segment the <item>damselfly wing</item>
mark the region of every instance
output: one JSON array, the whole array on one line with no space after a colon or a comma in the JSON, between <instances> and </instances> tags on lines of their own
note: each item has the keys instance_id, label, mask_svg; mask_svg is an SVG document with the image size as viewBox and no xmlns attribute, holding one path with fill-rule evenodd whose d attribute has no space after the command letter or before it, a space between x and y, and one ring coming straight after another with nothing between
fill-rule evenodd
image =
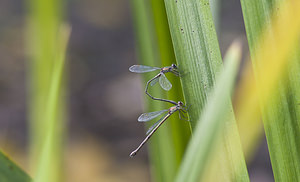
<instances>
[{"instance_id":1,"label":"damselfly wing","mask_svg":"<svg viewBox=\"0 0 300 182\"><path fill-rule=\"evenodd\" d=\"M128 69L132 72L139 73L151 72L156 70L160 70L162 68L148 66L140 65L134 65L132 66Z\"/></svg>"},{"instance_id":2,"label":"damselfly wing","mask_svg":"<svg viewBox=\"0 0 300 182\"><path fill-rule=\"evenodd\" d=\"M159 81L159 77L155 77L150 83L151 86L153 86Z\"/></svg>"},{"instance_id":3,"label":"damselfly wing","mask_svg":"<svg viewBox=\"0 0 300 182\"><path fill-rule=\"evenodd\" d=\"M170 109L164 109L166 110L157 111L148 113L144 113L141 115L140 116L138 119L139 122L146 122L154 119L155 118L168 111ZM155 127L168 113L167 112L164 116L155 123L147 130L146 135L148 135Z\"/></svg>"},{"instance_id":4,"label":"damselfly wing","mask_svg":"<svg viewBox=\"0 0 300 182\"><path fill-rule=\"evenodd\" d=\"M143 113L138 119L139 122L145 122L150 121L155 118L156 118L166 112L170 110L168 109L166 109L164 110L151 112L147 113ZM152 128L156 128L155 127L168 113L166 113L166 114L151 126L150 127L147 131L146 134L147 135L154 129Z\"/></svg>"},{"instance_id":5,"label":"damselfly wing","mask_svg":"<svg viewBox=\"0 0 300 182\"><path fill-rule=\"evenodd\" d=\"M172 104L176 105L177 103L173 101L165 99L153 97L148 91L148 89L149 85L153 86L154 85L158 82L160 83L160 85L164 90L169 91L172 87L172 85L168 79L166 78L165 73L171 72L172 73L177 76L179 76L179 73L175 64L170 65L172 66L163 67L161 68L148 66L140 65L134 65L129 68L129 70L132 72L139 73L152 72L150 71L160 70L158 74L147 82L145 89L145 92L151 99L166 102L172 103Z\"/></svg>"},{"instance_id":6,"label":"damselfly wing","mask_svg":"<svg viewBox=\"0 0 300 182\"><path fill-rule=\"evenodd\" d=\"M166 77L164 73L161 73L161 76L159 78L159 82L161 86L164 90L168 91L172 88L172 84L170 82Z\"/></svg>"},{"instance_id":7,"label":"damselfly wing","mask_svg":"<svg viewBox=\"0 0 300 182\"><path fill-rule=\"evenodd\" d=\"M147 136L160 122L169 114L167 113L163 116L156 122L150 127L148 129L146 133Z\"/></svg>"},{"instance_id":8,"label":"damselfly wing","mask_svg":"<svg viewBox=\"0 0 300 182\"><path fill-rule=\"evenodd\" d=\"M133 72L138 73L142 73L151 72L156 70L160 70L160 71L155 77L151 79L150 84L152 86L156 84L159 80L160 85L164 90L168 91L172 88L172 84L170 82L166 77L164 74L164 73L171 72L177 76L178 76L177 68L175 64L172 64L172 66L165 67L161 68L148 66L142 65L134 65L129 68L130 71Z\"/></svg>"},{"instance_id":9,"label":"damselfly wing","mask_svg":"<svg viewBox=\"0 0 300 182\"><path fill-rule=\"evenodd\" d=\"M160 85L164 90L168 91L172 88L172 84L170 82L166 77L164 73L159 73L158 75L151 80L150 85L153 86L159 81Z\"/></svg>"},{"instance_id":10,"label":"damselfly wing","mask_svg":"<svg viewBox=\"0 0 300 182\"><path fill-rule=\"evenodd\" d=\"M162 117L148 129L146 138L142 141L142 142L130 155L130 157L132 157L136 155L137 153L142 147L150 138L157 129L175 112L178 111L180 115L180 111L186 111L186 109L184 105L180 100L176 105L169 108L169 109L158 111L147 113L143 113L138 119L139 122L146 122L151 120L166 112L168 112ZM176 103L173 101L172 101L172 102Z\"/></svg>"},{"instance_id":11,"label":"damselfly wing","mask_svg":"<svg viewBox=\"0 0 300 182\"><path fill-rule=\"evenodd\" d=\"M151 120L157 117L163 113L169 110L167 109L159 111L158 111L146 113L143 113L143 114L139 116L138 121L141 122L146 122Z\"/></svg>"}]
</instances>

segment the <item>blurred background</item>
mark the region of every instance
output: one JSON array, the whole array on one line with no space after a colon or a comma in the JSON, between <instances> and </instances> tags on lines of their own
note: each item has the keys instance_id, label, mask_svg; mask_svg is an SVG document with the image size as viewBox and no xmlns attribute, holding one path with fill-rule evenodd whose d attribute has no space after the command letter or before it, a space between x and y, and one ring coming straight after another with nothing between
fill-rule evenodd
<instances>
[{"instance_id":1,"label":"blurred background","mask_svg":"<svg viewBox=\"0 0 300 182\"><path fill-rule=\"evenodd\" d=\"M134 27L131 15L130 1L118 0L87 0L83 1L73 0L67 2L68 13L67 18L72 28L67 58L68 62L68 104L69 110L68 135L64 158L66 182L89 181L113 182L124 181L150 181L150 168L148 163L146 146L134 159L128 157L129 153L140 143L144 136L144 126L137 122L137 118L142 112L146 112L143 107L143 99L147 98L143 94L144 85L141 81L140 75L128 72L129 66L138 63L134 37ZM27 113L28 109L27 94L27 58L25 42L26 28L26 17L27 9L24 1L18 0L0 0L0 7L0 127L0 148L27 172L28 170L28 118ZM239 0L229 0L221 4L219 40L222 56L234 38L241 37L244 41L244 55L248 56L248 51L242 14ZM273 176L270 164L266 141L262 141L258 150L249 163L248 168L251 181L260 182L266 182L273 181Z\"/></svg>"}]
</instances>

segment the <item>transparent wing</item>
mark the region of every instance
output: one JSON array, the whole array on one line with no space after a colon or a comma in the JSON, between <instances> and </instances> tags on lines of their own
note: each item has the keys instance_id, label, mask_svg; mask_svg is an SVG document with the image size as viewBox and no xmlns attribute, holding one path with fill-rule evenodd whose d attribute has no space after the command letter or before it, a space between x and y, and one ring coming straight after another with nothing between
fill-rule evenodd
<instances>
[{"instance_id":1,"label":"transparent wing","mask_svg":"<svg viewBox=\"0 0 300 182\"><path fill-rule=\"evenodd\" d=\"M168 91L172 88L172 84L170 82L166 77L165 74L162 73L160 77L159 78L159 82L161 86L164 90Z\"/></svg>"},{"instance_id":2,"label":"transparent wing","mask_svg":"<svg viewBox=\"0 0 300 182\"><path fill-rule=\"evenodd\" d=\"M138 121L141 122L146 122L151 120L157 117L163 113L169 110L167 109L165 110L158 111L147 113L143 113L143 114L139 116Z\"/></svg>"},{"instance_id":3,"label":"transparent wing","mask_svg":"<svg viewBox=\"0 0 300 182\"><path fill-rule=\"evenodd\" d=\"M161 120L160 120L156 122L147 130L146 135L148 135L153 129L154 128L158 125Z\"/></svg>"},{"instance_id":4,"label":"transparent wing","mask_svg":"<svg viewBox=\"0 0 300 182\"><path fill-rule=\"evenodd\" d=\"M157 70L161 70L159 69L161 68L148 66L140 65L134 65L130 67L129 70L129 71L137 73L142 73L149 72Z\"/></svg>"},{"instance_id":5,"label":"transparent wing","mask_svg":"<svg viewBox=\"0 0 300 182\"><path fill-rule=\"evenodd\" d=\"M150 84L152 86L153 86L158 82L159 78L158 76L157 78L156 78L153 80L152 81Z\"/></svg>"},{"instance_id":6,"label":"transparent wing","mask_svg":"<svg viewBox=\"0 0 300 182\"><path fill-rule=\"evenodd\" d=\"M147 130L146 135L147 135L160 123L162 119L164 119L168 113L166 114L156 122Z\"/></svg>"}]
</instances>

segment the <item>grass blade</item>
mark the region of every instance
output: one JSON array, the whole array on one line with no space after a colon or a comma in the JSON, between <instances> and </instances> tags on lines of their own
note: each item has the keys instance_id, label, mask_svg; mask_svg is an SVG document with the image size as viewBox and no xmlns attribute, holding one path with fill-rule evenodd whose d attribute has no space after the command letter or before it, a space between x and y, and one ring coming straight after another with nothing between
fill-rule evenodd
<instances>
[{"instance_id":1,"label":"grass blade","mask_svg":"<svg viewBox=\"0 0 300 182\"><path fill-rule=\"evenodd\" d=\"M182 75L181 79L182 83L184 96L187 103L197 107L198 109L192 109L188 112L191 119L191 124L193 129L195 127L201 113L201 108L203 108L206 102L207 97L215 82L215 76L220 70L222 66L222 61L216 34L208 1L198 1L194 0L182 1L177 1L165 0L166 7L173 43L177 62Z\"/></svg>"},{"instance_id":2,"label":"grass blade","mask_svg":"<svg viewBox=\"0 0 300 182\"><path fill-rule=\"evenodd\" d=\"M160 59L163 65L170 65L177 62L176 61L173 46L170 33L164 2L163 1L151 0L154 20L155 30L159 51ZM176 116L168 119L166 126L168 130L169 135L172 139L167 142L172 143L172 149L175 155L175 164L176 168L173 172L173 176L172 181L174 181L174 178L182 159L187 145L190 137L191 132L190 123L181 120ZM168 75L168 80L169 78L173 86L171 90L166 93L166 98L175 101L175 102L180 101L184 101L183 99L182 88L180 84L180 78L172 75Z\"/></svg>"},{"instance_id":3,"label":"grass blade","mask_svg":"<svg viewBox=\"0 0 300 182\"><path fill-rule=\"evenodd\" d=\"M31 179L28 175L6 156L1 152L0 153L0 181L3 182L30 182L31 180Z\"/></svg>"},{"instance_id":4,"label":"grass blade","mask_svg":"<svg viewBox=\"0 0 300 182\"><path fill-rule=\"evenodd\" d=\"M215 83L215 77L220 71L222 67L222 61L216 34L208 0L204 0L200 1L196 0L180 1L165 0L166 7L176 58L182 75L181 80L185 99L188 105L190 104L189 114L191 121L192 129L194 129L202 113L203 108L207 102L207 99ZM231 173L225 173L224 171L229 167L232 173L236 175L233 178L239 178L239 176L248 176L248 175L239 139L239 136L235 121L233 112L230 112L230 116L226 119L227 121L226 125L230 126L231 133L237 137L230 137L230 139L225 131L221 136L223 144L221 149L222 155L226 160L219 161L219 167L215 173L222 174L223 180L231 179L232 177ZM238 168L230 163L230 167L223 161L230 161L237 157L239 162ZM227 106L228 110L232 110L231 102L227 102ZM240 181L248 181L248 178L241 177Z\"/></svg>"},{"instance_id":5,"label":"grass blade","mask_svg":"<svg viewBox=\"0 0 300 182\"><path fill-rule=\"evenodd\" d=\"M236 43L232 45L227 54L225 58L225 62L226 64L223 71L220 75L215 87L213 93L209 99L208 102L194 131L194 135L192 139L189 144L183 163L177 177L176 182L184 181L189 182L199 181L199 177L203 174L206 164L212 149L219 135L219 131L224 125L224 118L228 118L228 105L230 94L234 86L235 77L236 77L240 59L241 57L241 49L240 45ZM239 181L244 181L242 180L236 180Z\"/></svg>"},{"instance_id":6,"label":"grass blade","mask_svg":"<svg viewBox=\"0 0 300 182\"><path fill-rule=\"evenodd\" d=\"M221 8L221 1L219 0L209 0L210 5L211 9L214 22L216 31L219 36L220 30L220 18L221 10L220 12Z\"/></svg>"},{"instance_id":7,"label":"grass blade","mask_svg":"<svg viewBox=\"0 0 300 182\"><path fill-rule=\"evenodd\" d=\"M58 45L57 58L55 59L56 63L54 65L52 77L49 87L50 87L48 99L47 104L46 102L45 119L46 123L48 123L48 128L45 134L44 142L41 146L41 153L40 158L37 165L37 174L35 178L35 182L41 182L52 181L54 177L54 179L61 180L61 175L60 177L61 172L56 171L58 167L59 163L57 159L62 157L57 155L57 151L60 146L58 144L63 144L63 133L64 123L58 124L56 120L58 116L59 112L57 110L59 107L61 97L63 77L64 74L65 58L67 44L70 34L70 28L66 25L62 27L59 38Z\"/></svg>"},{"instance_id":8,"label":"grass blade","mask_svg":"<svg viewBox=\"0 0 300 182\"><path fill-rule=\"evenodd\" d=\"M299 108L300 93L299 74L299 61L300 57L299 50L299 30L300 32L299 9L300 5L299 1L277 1L273 0L269 1L260 1L256 0L252 1L241 0L247 34L255 75L258 82L258 89L260 93L263 121L267 139L270 155L275 181L297 181L300 179L299 150L300 146L299 135L300 115L297 111ZM283 74L287 69L289 74ZM281 2L287 2L286 4Z\"/></svg>"},{"instance_id":9,"label":"grass blade","mask_svg":"<svg viewBox=\"0 0 300 182\"><path fill-rule=\"evenodd\" d=\"M168 66L175 62L174 54L167 21L164 5L162 1L131 0L134 23L135 21L136 38L139 52L140 64L152 66ZM165 122L153 136L150 141L150 159L154 181L170 182L174 181L175 176L182 159L190 134L190 127L188 122L179 121L176 115L169 118L167 122ZM151 87L149 91L152 95L157 97L166 98L177 101L182 99L182 93L179 79L171 74L166 74L173 86L171 90L167 93L158 87ZM145 95L145 99L147 102L147 111L154 111L170 107L170 105L160 102L151 100ZM143 87L147 81L152 78L155 74L143 74L144 78Z\"/></svg>"},{"instance_id":10,"label":"grass blade","mask_svg":"<svg viewBox=\"0 0 300 182\"><path fill-rule=\"evenodd\" d=\"M62 181L62 174L63 170L62 159L62 150L65 122L65 88L63 83L65 74L63 74L65 50L69 35L69 27L62 27L63 12L62 9L64 1L55 0L51 1L28 0L28 17L27 21L28 25L27 40L30 61L28 65L29 97L30 144L31 170L35 180L44 182L51 181Z\"/></svg>"}]
</instances>

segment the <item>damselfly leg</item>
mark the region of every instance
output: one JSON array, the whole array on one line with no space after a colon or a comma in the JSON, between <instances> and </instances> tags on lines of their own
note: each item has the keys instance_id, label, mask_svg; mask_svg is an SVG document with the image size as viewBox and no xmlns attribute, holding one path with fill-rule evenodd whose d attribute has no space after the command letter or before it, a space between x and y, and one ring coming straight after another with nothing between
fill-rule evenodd
<instances>
[{"instance_id":1,"label":"damselfly leg","mask_svg":"<svg viewBox=\"0 0 300 182\"><path fill-rule=\"evenodd\" d=\"M178 114L179 112L179 118L180 120L191 121L187 119L189 118L188 117L184 115L186 114L184 113L188 113L187 112L183 110L179 110Z\"/></svg>"}]
</instances>

